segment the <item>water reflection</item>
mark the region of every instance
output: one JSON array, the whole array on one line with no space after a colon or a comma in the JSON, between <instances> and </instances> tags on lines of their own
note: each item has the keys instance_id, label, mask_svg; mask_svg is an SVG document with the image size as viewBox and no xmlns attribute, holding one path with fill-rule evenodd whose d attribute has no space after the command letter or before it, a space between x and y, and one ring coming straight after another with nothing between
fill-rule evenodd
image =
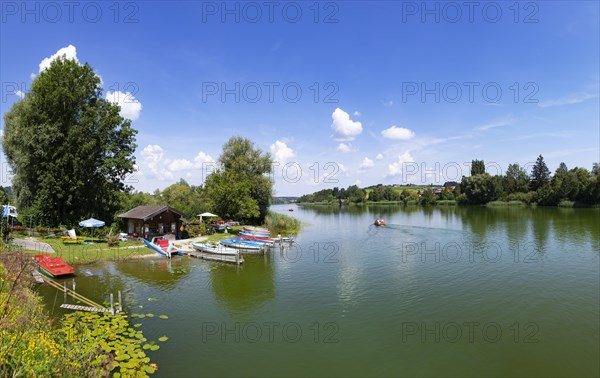
<instances>
[{"instance_id":1,"label":"water reflection","mask_svg":"<svg viewBox=\"0 0 600 378\"><path fill-rule=\"evenodd\" d=\"M189 259L184 257L176 257L172 259L168 259L157 257L153 257L134 260L130 260L115 264L118 274L133 278L150 286L165 289L172 289L189 274L190 270Z\"/></svg>"},{"instance_id":2,"label":"water reflection","mask_svg":"<svg viewBox=\"0 0 600 378\"><path fill-rule=\"evenodd\" d=\"M214 266L210 271L210 286L218 302L227 310L233 314L245 314L262 306L275 298L275 277L272 252L265 255L249 255L244 257L245 263L241 267L227 266Z\"/></svg>"}]
</instances>

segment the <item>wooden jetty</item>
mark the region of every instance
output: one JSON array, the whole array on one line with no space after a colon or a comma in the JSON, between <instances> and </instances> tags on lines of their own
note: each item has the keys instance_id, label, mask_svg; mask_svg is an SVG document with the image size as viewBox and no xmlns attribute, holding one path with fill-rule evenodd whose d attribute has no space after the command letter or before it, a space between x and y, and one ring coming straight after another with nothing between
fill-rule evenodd
<instances>
[{"instance_id":1,"label":"wooden jetty","mask_svg":"<svg viewBox=\"0 0 600 378\"><path fill-rule=\"evenodd\" d=\"M41 276L44 282L60 291L65 292L65 299L67 294L76 300L88 306L69 304L62 304L60 307L62 308L76 310L96 312L108 312L114 315L122 310L121 294L119 290L119 298L118 309L114 308L113 294L110 294L110 301L111 305L110 309L103 306L83 296L75 291L75 282L73 279L73 289L68 288L65 280L61 286L61 284L45 276Z\"/></svg>"},{"instance_id":2,"label":"wooden jetty","mask_svg":"<svg viewBox=\"0 0 600 378\"><path fill-rule=\"evenodd\" d=\"M207 260L225 262L238 264L242 264L244 261L243 257L239 254L233 255L226 255L209 253L197 251L182 251L183 253L188 255L194 257Z\"/></svg>"},{"instance_id":3,"label":"wooden jetty","mask_svg":"<svg viewBox=\"0 0 600 378\"><path fill-rule=\"evenodd\" d=\"M111 312L111 310L103 307L83 306L81 305L67 304L63 304L59 307L78 311L99 312Z\"/></svg>"}]
</instances>

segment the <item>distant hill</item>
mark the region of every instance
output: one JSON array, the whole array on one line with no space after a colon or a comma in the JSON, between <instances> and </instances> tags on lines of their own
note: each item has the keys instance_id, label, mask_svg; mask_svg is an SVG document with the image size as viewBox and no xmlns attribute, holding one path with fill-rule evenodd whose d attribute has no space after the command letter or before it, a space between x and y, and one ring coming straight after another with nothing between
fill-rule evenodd
<instances>
[{"instance_id":1,"label":"distant hill","mask_svg":"<svg viewBox=\"0 0 600 378\"><path fill-rule=\"evenodd\" d=\"M284 204L295 203L298 198L299 197L274 197L273 200L273 204Z\"/></svg>"}]
</instances>

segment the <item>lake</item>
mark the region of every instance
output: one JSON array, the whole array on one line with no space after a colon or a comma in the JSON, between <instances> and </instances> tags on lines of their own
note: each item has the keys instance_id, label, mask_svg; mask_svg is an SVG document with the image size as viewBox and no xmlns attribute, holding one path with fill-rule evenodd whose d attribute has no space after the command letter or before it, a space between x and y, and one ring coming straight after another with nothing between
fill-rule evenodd
<instances>
[{"instance_id":1,"label":"lake","mask_svg":"<svg viewBox=\"0 0 600 378\"><path fill-rule=\"evenodd\" d=\"M600 296L600 213L598 209L450 207L425 208L384 205L345 207L278 205L271 209L294 216L306 223L293 247L255 256L246 256L243 266L228 265L179 256L169 261L158 257L77 266L77 291L100 303L121 289L127 312L155 315L131 321L142 325L145 336L152 341L166 334L169 338L157 352L147 352L159 368L154 377L240 376L599 376ZM64 298L52 288L40 288L54 314ZM371 224L376 217L384 217L388 225L378 228Z\"/></svg>"}]
</instances>

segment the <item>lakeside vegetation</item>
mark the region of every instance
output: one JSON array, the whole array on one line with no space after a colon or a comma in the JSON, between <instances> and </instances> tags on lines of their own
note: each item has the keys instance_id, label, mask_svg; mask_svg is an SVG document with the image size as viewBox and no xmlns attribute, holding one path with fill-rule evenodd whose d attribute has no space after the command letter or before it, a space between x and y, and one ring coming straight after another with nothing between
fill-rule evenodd
<instances>
[{"instance_id":1,"label":"lakeside vegetation","mask_svg":"<svg viewBox=\"0 0 600 378\"><path fill-rule=\"evenodd\" d=\"M327 204L400 203L407 205L447 205L466 204L496 206L518 206L531 205L573 207L581 207L600 206L600 164L594 163L591 171L578 167L569 170L563 162L551 176L542 156L539 155L530 175L516 163L509 165L505 175L492 176L485 172L485 163L481 160L472 160L471 175L463 177L460 183L448 182L441 186L419 186L411 185L401 186L397 185L385 186L381 184L362 189L355 185L345 188L324 189L317 192L299 197L296 203Z\"/></svg>"}]
</instances>

